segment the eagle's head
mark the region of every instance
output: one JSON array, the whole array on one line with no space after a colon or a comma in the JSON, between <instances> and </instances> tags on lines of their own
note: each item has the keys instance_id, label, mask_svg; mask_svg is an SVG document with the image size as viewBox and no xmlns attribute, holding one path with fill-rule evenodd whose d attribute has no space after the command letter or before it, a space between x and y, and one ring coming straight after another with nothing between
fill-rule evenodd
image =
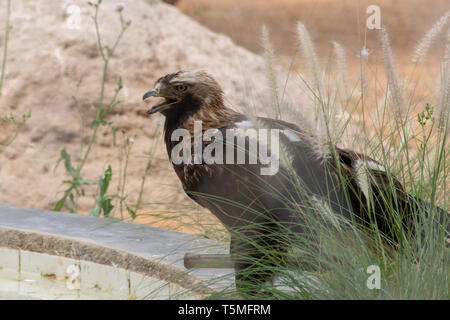
<instances>
[{"instance_id":1,"label":"eagle's head","mask_svg":"<svg viewBox=\"0 0 450 320\"><path fill-rule=\"evenodd\" d=\"M186 71L184 70L166 75L157 80L153 89L144 94L143 99L145 101L151 97L159 97L164 99L153 107L146 113L151 114L159 112L166 116L179 117L184 114L194 114L200 110L209 109L208 111L213 112L217 109L223 108L223 93L218 83L210 75L203 71Z\"/></svg>"}]
</instances>

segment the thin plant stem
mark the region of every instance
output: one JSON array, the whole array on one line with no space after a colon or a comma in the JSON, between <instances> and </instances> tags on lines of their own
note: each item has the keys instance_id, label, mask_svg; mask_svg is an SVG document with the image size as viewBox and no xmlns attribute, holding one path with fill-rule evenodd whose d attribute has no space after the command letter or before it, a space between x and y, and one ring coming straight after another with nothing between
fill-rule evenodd
<instances>
[{"instance_id":1,"label":"thin plant stem","mask_svg":"<svg viewBox=\"0 0 450 320\"><path fill-rule=\"evenodd\" d=\"M7 0L7 12L6 17L5 34L5 38L3 54L2 61L1 71L0 82L0 98L2 95L2 91L5 75L7 57L8 47L9 35L11 27L10 24L10 8L11 0Z\"/></svg>"},{"instance_id":2,"label":"thin plant stem","mask_svg":"<svg viewBox=\"0 0 450 320\"><path fill-rule=\"evenodd\" d=\"M121 79L119 79L118 86L112 99L108 105L104 106L105 92L106 79L108 71L109 62L125 32L129 25L129 23L124 23L122 13L120 13L121 31L114 43L112 49L107 49L106 55L103 45L98 20L98 14L101 1L96 4L92 4L95 8L95 13L93 17L96 33L98 48L103 61L103 69L101 79L100 96L96 105L97 109L96 118L91 124L92 132L86 148L82 153L81 160L71 174L73 178L72 182L67 190L65 190L63 197L57 204L54 209L59 210L64 204L68 196L73 197L72 193L75 189L77 195L81 180L81 173L89 156L95 141L99 127L106 124L104 120L107 113L111 108L119 103L117 99L118 94L122 88L122 84Z\"/></svg>"}]
</instances>

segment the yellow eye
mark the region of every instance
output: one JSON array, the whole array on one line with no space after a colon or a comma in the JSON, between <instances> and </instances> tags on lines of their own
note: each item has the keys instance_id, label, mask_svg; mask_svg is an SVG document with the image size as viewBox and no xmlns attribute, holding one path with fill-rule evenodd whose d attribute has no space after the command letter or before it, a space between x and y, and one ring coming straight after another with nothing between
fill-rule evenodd
<instances>
[{"instance_id":1,"label":"yellow eye","mask_svg":"<svg viewBox=\"0 0 450 320\"><path fill-rule=\"evenodd\" d=\"M180 85L176 85L175 88L177 91L182 92L187 90L187 86L182 84Z\"/></svg>"}]
</instances>

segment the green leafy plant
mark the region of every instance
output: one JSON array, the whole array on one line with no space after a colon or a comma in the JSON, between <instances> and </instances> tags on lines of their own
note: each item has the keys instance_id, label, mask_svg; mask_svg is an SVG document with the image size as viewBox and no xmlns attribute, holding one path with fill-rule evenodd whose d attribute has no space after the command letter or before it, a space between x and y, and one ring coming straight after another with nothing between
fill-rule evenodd
<instances>
[{"instance_id":1,"label":"green leafy plant","mask_svg":"<svg viewBox=\"0 0 450 320\"><path fill-rule=\"evenodd\" d=\"M22 115L21 120L22 121L17 122L16 117L12 112L9 116L1 117L0 115L0 122L2 122L7 125L11 125L14 127L12 136L7 138L5 141L0 141L0 146L8 146L12 144L12 143L17 137L20 131L22 130L26 123L31 117L31 113L29 112L27 113Z\"/></svg>"},{"instance_id":2,"label":"green leafy plant","mask_svg":"<svg viewBox=\"0 0 450 320\"><path fill-rule=\"evenodd\" d=\"M101 78L101 84L99 100L96 102L97 111L95 119L90 123L91 135L89 141L85 150L82 151L82 156L80 161L74 168L72 165L71 157L64 148L62 152L58 164L62 159L66 165L66 171L72 179L63 181L63 184L68 184L69 186L64 192L62 197L56 203L53 210L60 211L65 205L71 212L75 212L77 208L76 203L76 198L84 193L83 186L91 183L81 177L82 170L88 158L94 144L98 130L102 126L108 126L112 128L114 136L116 130L111 122L106 121L106 117L111 109L120 103L118 96L123 87L122 78L118 79L114 94L111 100L105 104L105 90L106 78L110 61L119 43L131 22L125 22L122 15L122 10L118 10L120 18L121 30L112 47L108 48L103 46L98 21L98 15L100 6L103 1L99 0L97 3L87 2L90 6L94 7L95 11L93 18L97 37L98 50L103 61L103 70ZM70 205L66 203L67 199L70 199Z\"/></svg>"},{"instance_id":3,"label":"green leafy plant","mask_svg":"<svg viewBox=\"0 0 450 320\"><path fill-rule=\"evenodd\" d=\"M110 164L99 180L98 185L98 194L96 200L96 205L91 211L89 215L99 217L102 211L104 216L108 216L114 207L112 204L112 200L117 196L115 195L107 195L107 193L112 176L112 170Z\"/></svg>"}]
</instances>

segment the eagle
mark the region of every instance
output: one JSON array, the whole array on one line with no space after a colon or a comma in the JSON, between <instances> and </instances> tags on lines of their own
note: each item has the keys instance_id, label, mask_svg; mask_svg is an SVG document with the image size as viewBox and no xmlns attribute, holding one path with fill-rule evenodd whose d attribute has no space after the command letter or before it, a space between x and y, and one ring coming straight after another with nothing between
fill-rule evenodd
<instances>
[{"instance_id":1,"label":"eagle","mask_svg":"<svg viewBox=\"0 0 450 320\"><path fill-rule=\"evenodd\" d=\"M393 245L400 243L406 237L413 237L414 213L424 208L429 212L436 210L442 218L448 216L445 211L409 194L398 180L388 172L382 164L364 154L334 146L330 147L329 156L320 155L311 134L306 129L285 121L261 117L254 117L237 112L225 105L223 91L217 81L204 70L181 70L159 78L152 89L144 94L143 99L146 103L151 97L159 97L160 101L149 110L148 114L160 113L165 117L164 140L169 158L186 194L194 201L214 214L231 234L230 254L234 262L236 287L242 295L257 295L258 286L274 277L273 256L268 258L268 249L282 257L288 250L287 240L298 234L309 236L310 230L305 220L307 214L318 217L326 211L328 215L343 217L364 227L375 224L387 242ZM332 224L334 220L330 218L322 221ZM260 152L265 148L269 151L264 154Z\"/></svg>"}]
</instances>

